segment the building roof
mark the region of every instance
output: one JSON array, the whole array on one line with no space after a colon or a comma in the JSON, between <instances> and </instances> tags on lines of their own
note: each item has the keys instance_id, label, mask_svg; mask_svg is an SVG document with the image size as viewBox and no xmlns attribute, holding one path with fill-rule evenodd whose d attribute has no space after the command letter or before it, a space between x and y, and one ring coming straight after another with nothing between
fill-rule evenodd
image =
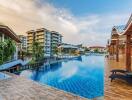
<instances>
[{"instance_id":1,"label":"building roof","mask_svg":"<svg viewBox=\"0 0 132 100\"><path fill-rule=\"evenodd\" d=\"M69 48L73 49L77 49L79 48L75 45L63 43L64 44L62 44L57 48Z\"/></svg>"},{"instance_id":2,"label":"building roof","mask_svg":"<svg viewBox=\"0 0 132 100\"><path fill-rule=\"evenodd\" d=\"M100 46L91 46L88 48L104 48L106 47Z\"/></svg>"},{"instance_id":3,"label":"building roof","mask_svg":"<svg viewBox=\"0 0 132 100\"><path fill-rule=\"evenodd\" d=\"M128 26L132 21L132 13L131 16L130 16L128 21L125 27L125 30Z\"/></svg>"},{"instance_id":4,"label":"building roof","mask_svg":"<svg viewBox=\"0 0 132 100\"><path fill-rule=\"evenodd\" d=\"M7 35L8 36L12 39L19 43L21 42L17 35L14 33L14 31L7 26L3 24L0 24L0 32L2 32L2 33Z\"/></svg>"},{"instance_id":5,"label":"building roof","mask_svg":"<svg viewBox=\"0 0 132 100\"><path fill-rule=\"evenodd\" d=\"M124 33L125 25L120 25L118 26L114 26L113 29L117 29L115 30L119 33L117 34L121 34L123 31Z\"/></svg>"},{"instance_id":6,"label":"building roof","mask_svg":"<svg viewBox=\"0 0 132 100\"><path fill-rule=\"evenodd\" d=\"M54 34L62 36L59 32L53 31L50 32L53 34Z\"/></svg>"},{"instance_id":7,"label":"building roof","mask_svg":"<svg viewBox=\"0 0 132 100\"><path fill-rule=\"evenodd\" d=\"M36 32L46 31L50 31L48 29L44 28L40 28L35 30L37 31Z\"/></svg>"},{"instance_id":8,"label":"building roof","mask_svg":"<svg viewBox=\"0 0 132 100\"><path fill-rule=\"evenodd\" d=\"M26 35L16 35L22 37Z\"/></svg>"},{"instance_id":9,"label":"building roof","mask_svg":"<svg viewBox=\"0 0 132 100\"><path fill-rule=\"evenodd\" d=\"M35 30L30 30L26 32L27 34L34 33L35 33Z\"/></svg>"},{"instance_id":10,"label":"building roof","mask_svg":"<svg viewBox=\"0 0 132 100\"><path fill-rule=\"evenodd\" d=\"M131 16L130 16L128 21L125 27L125 31L123 32L124 36L126 34L130 34L130 32L132 29L132 13Z\"/></svg>"}]
</instances>

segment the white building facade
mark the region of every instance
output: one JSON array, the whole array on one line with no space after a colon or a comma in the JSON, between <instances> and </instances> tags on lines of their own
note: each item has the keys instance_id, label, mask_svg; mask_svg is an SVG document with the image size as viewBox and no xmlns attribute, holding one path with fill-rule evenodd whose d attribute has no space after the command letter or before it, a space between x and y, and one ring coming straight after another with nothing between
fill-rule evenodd
<instances>
[{"instance_id":1,"label":"white building facade","mask_svg":"<svg viewBox=\"0 0 132 100\"><path fill-rule=\"evenodd\" d=\"M30 37L31 38L32 38L32 40L30 39L28 38L28 41L29 42L28 45L29 48L29 43L33 43L33 40L38 42L42 47L44 52L44 56L47 57L51 57L53 54L53 50L55 46L57 47L59 43L60 45L62 38L62 36L57 32L50 31L44 28L39 28L41 29L32 30L33 33L35 34L31 36L31 34ZM29 33L30 32L32 31L29 31L26 33L30 34ZM29 35L28 36L27 37L29 37Z\"/></svg>"}]
</instances>

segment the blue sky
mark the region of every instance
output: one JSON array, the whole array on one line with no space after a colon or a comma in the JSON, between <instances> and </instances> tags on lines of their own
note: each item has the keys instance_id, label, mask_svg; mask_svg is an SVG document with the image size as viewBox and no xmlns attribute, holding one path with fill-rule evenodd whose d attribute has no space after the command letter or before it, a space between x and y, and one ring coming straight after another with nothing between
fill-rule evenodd
<instances>
[{"instance_id":1,"label":"blue sky","mask_svg":"<svg viewBox=\"0 0 132 100\"><path fill-rule=\"evenodd\" d=\"M96 36L91 38L93 39L87 38L88 39L93 40L92 42L87 40L87 42L91 43L92 45L105 45L107 40L110 36L111 28L115 25L126 24L127 21L132 11L132 0L46 0L48 2L53 5L57 8L67 9L74 17L78 18L78 17L82 19L89 16L93 17L92 20L99 20L101 21L96 23L99 25L93 25L92 27L94 31L95 28L95 33L94 32L93 35L96 34L94 35ZM89 32L89 28L87 27L88 28L79 33L82 34L82 32L85 32L85 35L87 30ZM94 39L100 38L101 36L102 38L100 40L96 41L96 43ZM88 37L88 34L91 35L92 35L92 33L88 33L87 34L86 36ZM42 0L41 1L45 3L45 0ZM86 22L89 20L90 21L89 17L88 20ZM105 34L104 35L104 36L101 35ZM100 44L97 43L101 42L100 43ZM93 18L96 17L98 18ZM102 16L102 20L101 18ZM103 20L104 18L104 22ZM103 26L102 24L103 22ZM95 42L95 44L93 43ZM103 27L100 27L101 26ZM103 38L105 39L102 39Z\"/></svg>"},{"instance_id":2,"label":"blue sky","mask_svg":"<svg viewBox=\"0 0 132 100\"><path fill-rule=\"evenodd\" d=\"M132 12L132 0L14 0L12 3L12 0L1 0L0 5L0 21L5 24L12 28L17 34L21 34L26 35L27 31L43 27L48 29L52 31L56 31L63 35L63 42L74 44L81 44L81 43L86 46L94 46L92 45L106 46L107 41L110 37L112 27L116 25L121 25L126 24Z\"/></svg>"},{"instance_id":3,"label":"blue sky","mask_svg":"<svg viewBox=\"0 0 132 100\"><path fill-rule=\"evenodd\" d=\"M68 9L75 15L80 16L88 14L88 15L91 14L96 14L111 13L122 13L120 12L124 13L124 12L126 13L127 12L131 13L132 9L132 1L130 0L46 0L50 3L51 3L57 7ZM43 1L45 0L41 0Z\"/></svg>"}]
</instances>

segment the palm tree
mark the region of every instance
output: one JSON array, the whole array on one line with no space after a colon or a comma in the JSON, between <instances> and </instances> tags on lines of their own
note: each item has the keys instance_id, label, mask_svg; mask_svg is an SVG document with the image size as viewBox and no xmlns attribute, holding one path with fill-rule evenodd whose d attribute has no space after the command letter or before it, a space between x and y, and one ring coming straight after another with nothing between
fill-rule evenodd
<instances>
[{"instance_id":1,"label":"palm tree","mask_svg":"<svg viewBox=\"0 0 132 100\"><path fill-rule=\"evenodd\" d=\"M57 54L56 55L58 54L58 49L55 45L53 48L53 54Z\"/></svg>"},{"instance_id":2,"label":"palm tree","mask_svg":"<svg viewBox=\"0 0 132 100\"><path fill-rule=\"evenodd\" d=\"M32 45L33 51L33 52L32 56L33 60L37 61L41 60L44 56L44 51L42 47L42 45L41 47L39 43L35 41L34 43L33 41L33 47Z\"/></svg>"}]
</instances>

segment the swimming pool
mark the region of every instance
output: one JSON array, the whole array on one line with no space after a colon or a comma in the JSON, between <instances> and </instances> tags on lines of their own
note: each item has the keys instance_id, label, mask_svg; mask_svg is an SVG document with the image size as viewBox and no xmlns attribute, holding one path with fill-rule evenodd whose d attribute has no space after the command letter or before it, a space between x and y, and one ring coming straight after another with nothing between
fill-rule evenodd
<instances>
[{"instance_id":1,"label":"swimming pool","mask_svg":"<svg viewBox=\"0 0 132 100\"><path fill-rule=\"evenodd\" d=\"M77 59L68 61L66 62L62 62L50 65L44 67L44 66L38 70L32 71L24 71L19 75L26 75L26 77L27 77L42 84L46 84L65 91L87 98L93 98L101 96L105 95L104 94L104 56L95 56L90 55L92 56L83 56Z\"/></svg>"},{"instance_id":2,"label":"swimming pool","mask_svg":"<svg viewBox=\"0 0 132 100\"><path fill-rule=\"evenodd\" d=\"M0 80L6 79L12 77L8 75L1 72L0 73Z\"/></svg>"}]
</instances>

